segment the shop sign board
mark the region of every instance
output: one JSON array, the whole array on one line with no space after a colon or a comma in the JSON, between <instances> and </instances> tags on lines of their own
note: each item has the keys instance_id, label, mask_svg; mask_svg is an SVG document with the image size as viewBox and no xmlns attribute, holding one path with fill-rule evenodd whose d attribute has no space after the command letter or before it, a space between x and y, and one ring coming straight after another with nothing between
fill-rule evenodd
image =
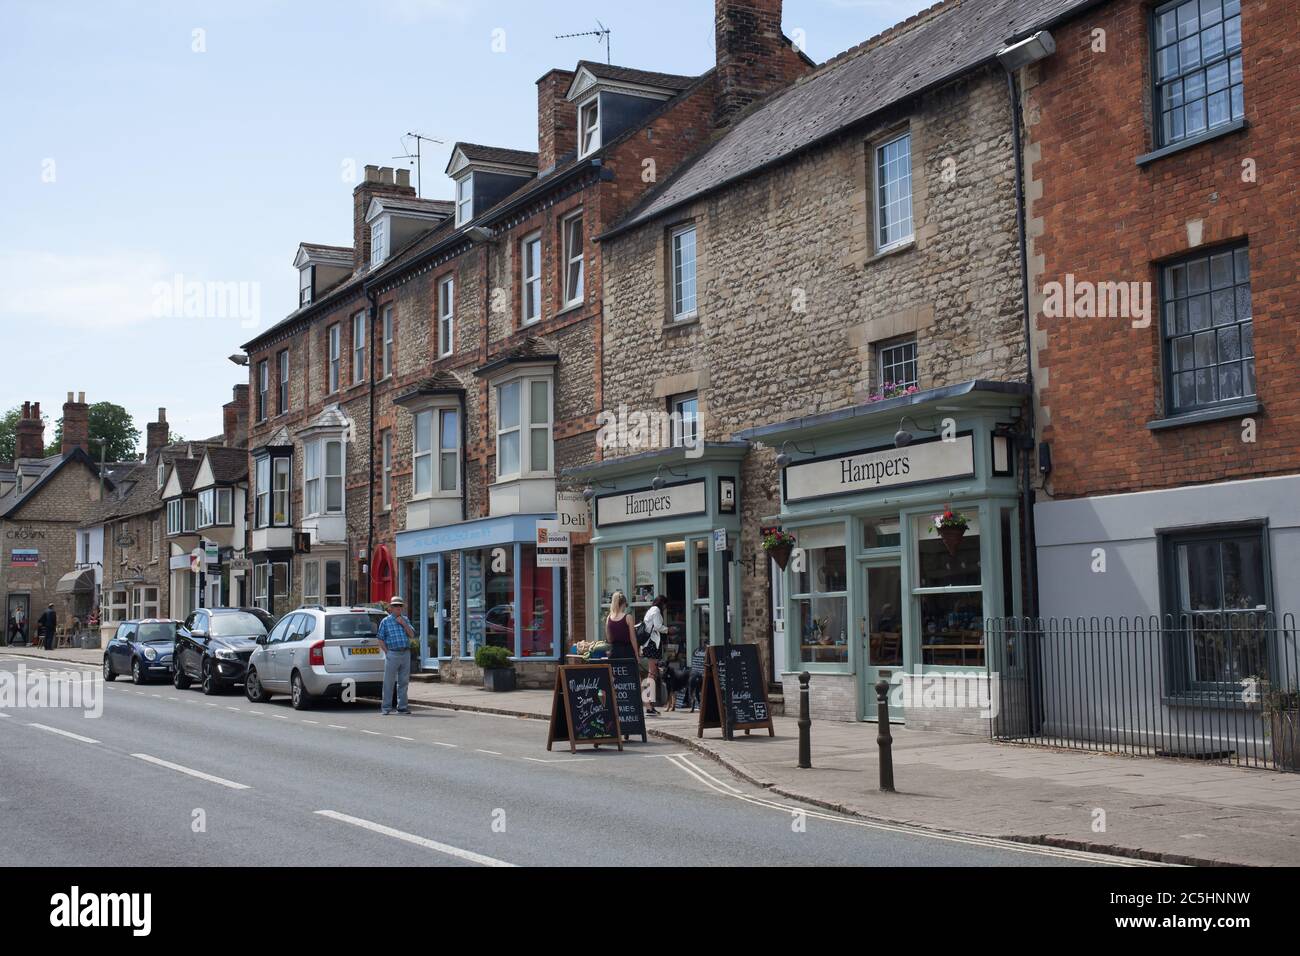
<instances>
[{"instance_id":1,"label":"shop sign board","mask_svg":"<svg viewBox=\"0 0 1300 956\"><path fill-rule=\"evenodd\" d=\"M658 489L650 488L604 495L596 499L595 524L602 528L624 524L705 514L707 510L706 481L698 480L666 485Z\"/></svg>"},{"instance_id":2,"label":"shop sign board","mask_svg":"<svg viewBox=\"0 0 1300 956\"><path fill-rule=\"evenodd\" d=\"M975 473L973 435L964 432L951 440L929 440L899 448L891 446L800 462L787 466L783 473L783 488L786 503L794 503L847 494L858 494L931 482L973 477Z\"/></svg>"}]
</instances>

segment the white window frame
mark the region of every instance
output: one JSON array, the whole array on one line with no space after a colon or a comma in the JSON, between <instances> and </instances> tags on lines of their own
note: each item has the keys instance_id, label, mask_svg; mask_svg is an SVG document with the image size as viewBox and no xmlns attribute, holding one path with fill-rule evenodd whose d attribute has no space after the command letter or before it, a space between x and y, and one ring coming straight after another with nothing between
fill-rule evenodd
<instances>
[{"instance_id":1,"label":"white window frame","mask_svg":"<svg viewBox=\"0 0 1300 956\"><path fill-rule=\"evenodd\" d=\"M183 506L182 499L178 498L167 501L167 534L170 536L175 536L183 533Z\"/></svg>"},{"instance_id":2,"label":"white window frame","mask_svg":"<svg viewBox=\"0 0 1300 956\"><path fill-rule=\"evenodd\" d=\"M267 611L270 611L270 582L272 565L268 563L259 563L254 566L253 577L254 577L253 598L253 605Z\"/></svg>"},{"instance_id":3,"label":"white window frame","mask_svg":"<svg viewBox=\"0 0 1300 956\"><path fill-rule=\"evenodd\" d=\"M671 416L671 434L673 447L699 448L700 434L699 395L695 392L679 394L672 397L670 410ZM683 408L687 403L694 403L693 427L690 431L690 443L687 442L686 418Z\"/></svg>"},{"instance_id":4,"label":"white window frame","mask_svg":"<svg viewBox=\"0 0 1300 956\"><path fill-rule=\"evenodd\" d=\"M523 238L520 243L521 269L521 325L528 326L540 321L543 315L542 294L542 232L536 232ZM529 272L533 262L529 251L536 248L536 272ZM530 300L534 309L530 315Z\"/></svg>"},{"instance_id":5,"label":"white window frame","mask_svg":"<svg viewBox=\"0 0 1300 956\"><path fill-rule=\"evenodd\" d=\"M549 373L544 375L526 374L499 380L493 383L496 405L495 433L496 437L496 469L498 482L524 478L551 477L554 473L554 377ZM506 428L501 427L502 398L504 389L516 384L519 389L517 424ZM503 472L501 449L503 436L519 433L519 471ZM532 466L532 432L545 430L547 434L548 460L545 468L537 469ZM545 383L547 391L545 422L533 422L533 383Z\"/></svg>"},{"instance_id":6,"label":"white window frame","mask_svg":"<svg viewBox=\"0 0 1300 956\"><path fill-rule=\"evenodd\" d=\"M877 145L873 150L873 194L874 228L873 235L877 253L881 253L904 246L915 239L915 230L912 173L911 132L906 130ZM903 140L907 141L906 203L908 228L906 233L887 242L882 238L882 231L888 229L890 224L884 220L881 198L882 188L886 188L889 183L882 181L881 159L885 151Z\"/></svg>"},{"instance_id":7,"label":"white window frame","mask_svg":"<svg viewBox=\"0 0 1300 956\"><path fill-rule=\"evenodd\" d=\"M698 312L698 234L695 223L689 223L673 229L670 234L671 273L670 277L673 314L673 321L686 321L696 316ZM690 292L688 297L685 292L683 244L682 240L688 233L691 237L690 278L689 282Z\"/></svg>"},{"instance_id":8,"label":"white window frame","mask_svg":"<svg viewBox=\"0 0 1300 956\"><path fill-rule=\"evenodd\" d=\"M393 374L392 364L394 340L394 330L392 310L392 305L384 306L381 322L381 337L382 341L381 356L381 380L386 380Z\"/></svg>"},{"instance_id":9,"label":"white window frame","mask_svg":"<svg viewBox=\"0 0 1300 956\"><path fill-rule=\"evenodd\" d=\"M563 274L562 279L564 303L565 308L574 307L585 301L585 224L583 220L584 210L580 209L564 217L561 221L561 235L563 255ZM576 257L571 246L571 225L575 219L583 223L578 234L580 248ZM579 268L576 293L572 287L571 280L571 268L575 263Z\"/></svg>"},{"instance_id":10,"label":"white window frame","mask_svg":"<svg viewBox=\"0 0 1300 956\"><path fill-rule=\"evenodd\" d=\"M346 449L344 439L340 436L327 436L307 442L304 447L304 511L307 518L344 514L346 506L345 489L343 483L346 470ZM339 445L339 470L337 474L330 474L328 447L333 444ZM330 505L330 487L336 488L339 504L336 509Z\"/></svg>"},{"instance_id":11,"label":"white window frame","mask_svg":"<svg viewBox=\"0 0 1300 956\"><path fill-rule=\"evenodd\" d=\"M300 271L300 307L310 304L313 297L314 271L314 266L306 265Z\"/></svg>"},{"instance_id":12,"label":"white window frame","mask_svg":"<svg viewBox=\"0 0 1300 956\"><path fill-rule=\"evenodd\" d=\"M335 323L327 329L328 345L328 372L327 391L332 394L338 391L340 387L341 366L341 331L339 323Z\"/></svg>"},{"instance_id":13,"label":"white window frame","mask_svg":"<svg viewBox=\"0 0 1300 956\"><path fill-rule=\"evenodd\" d=\"M201 529L215 526L215 489L210 488L199 492L196 497L196 510L197 514L196 521L197 528Z\"/></svg>"},{"instance_id":14,"label":"white window frame","mask_svg":"<svg viewBox=\"0 0 1300 956\"><path fill-rule=\"evenodd\" d=\"M382 216L371 224L371 260L370 264L372 269L383 263L388 256L386 218Z\"/></svg>"},{"instance_id":15,"label":"white window frame","mask_svg":"<svg viewBox=\"0 0 1300 956\"><path fill-rule=\"evenodd\" d=\"M472 220L474 215L473 206L473 174L471 173L456 181L456 213L455 224L458 228Z\"/></svg>"},{"instance_id":16,"label":"white window frame","mask_svg":"<svg viewBox=\"0 0 1300 956\"><path fill-rule=\"evenodd\" d=\"M366 336L366 311L356 313L352 320L352 351L353 355L352 370L352 384L357 384L366 380L366 351L367 347Z\"/></svg>"},{"instance_id":17,"label":"white window frame","mask_svg":"<svg viewBox=\"0 0 1300 956\"><path fill-rule=\"evenodd\" d=\"M292 459L286 456L276 456L271 459L271 509L268 516L271 527L283 527L290 526L292 522L290 493L292 476ZM277 509L277 503L283 504L283 510Z\"/></svg>"},{"instance_id":18,"label":"white window frame","mask_svg":"<svg viewBox=\"0 0 1300 956\"><path fill-rule=\"evenodd\" d=\"M303 566L303 606L321 605L321 564L317 561L304 561Z\"/></svg>"},{"instance_id":19,"label":"white window frame","mask_svg":"<svg viewBox=\"0 0 1300 956\"><path fill-rule=\"evenodd\" d=\"M183 533L193 533L196 529L197 502L195 498L191 497L181 499L182 503L182 512L183 516L182 529Z\"/></svg>"},{"instance_id":20,"label":"white window frame","mask_svg":"<svg viewBox=\"0 0 1300 956\"><path fill-rule=\"evenodd\" d=\"M916 336L887 340L876 345L877 361L877 371L879 387L883 389L888 384L897 387L919 386L919 356ZM886 363L886 359L888 354L900 349L905 349L910 346L911 352L910 363L914 370L915 378L900 382L886 377L887 367L910 364L906 358L901 362Z\"/></svg>"},{"instance_id":21,"label":"white window frame","mask_svg":"<svg viewBox=\"0 0 1300 956\"><path fill-rule=\"evenodd\" d=\"M153 518L150 524L150 535L151 563L155 563L159 560L161 532L161 525L159 519Z\"/></svg>"},{"instance_id":22,"label":"white window frame","mask_svg":"<svg viewBox=\"0 0 1300 956\"><path fill-rule=\"evenodd\" d=\"M391 428L382 432L381 437L381 506L384 511L390 510L392 505L392 488L393 444Z\"/></svg>"},{"instance_id":23,"label":"white window frame","mask_svg":"<svg viewBox=\"0 0 1300 956\"><path fill-rule=\"evenodd\" d=\"M463 425L461 410L458 405L439 405L420 409L413 417L412 453L412 501L440 497L458 497L460 493L460 439L459 430ZM442 463L449 455L454 461L454 482L449 486L443 483ZM447 417L455 414L457 431L448 438ZM420 477L423 466L424 478Z\"/></svg>"},{"instance_id":24,"label":"white window frame","mask_svg":"<svg viewBox=\"0 0 1300 956\"><path fill-rule=\"evenodd\" d=\"M600 98L598 94L579 105L577 110L579 150L579 158L585 157L601 148L601 139Z\"/></svg>"},{"instance_id":25,"label":"white window frame","mask_svg":"<svg viewBox=\"0 0 1300 956\"><path fill-rule=\"evenodd\" d=\"M258 364L258 421L263 422L268 419L269 389L269 360L263 359Z\"/></svg>"},{"instance_id":26,"label":"white window frame","mask_svg":"<svg viewBox=\"0 0 1300 956\"><path fill-rule=\"evenodd\" d=\"M258 529L270 527L271 507L273 460L270 456L263 456L256 459L254 463L254 527Z\"/></svg>"},{"instance_id":27,"label":"white window frame","mask_svg":"<svg viewBox=\"0 0 1300 956\"><path fill-rule=\"evenodd\" d=\"M277 356L278 375L277 390L277 414L286 414L289 409L289 380L290 366L289 349L282 349Z\"/></svg>"},{"instance_id":28,"label":"white window frame","mask_svg":"<svg viewBox=\"0 0 1300 956\"><path fill-rule=\"evenodd\" d=\"M439 357L444 358L452 355L454 351L455 317L455 276L450 274L439 279L437 286L437 320Z\"/></svg>"}]
</instances>

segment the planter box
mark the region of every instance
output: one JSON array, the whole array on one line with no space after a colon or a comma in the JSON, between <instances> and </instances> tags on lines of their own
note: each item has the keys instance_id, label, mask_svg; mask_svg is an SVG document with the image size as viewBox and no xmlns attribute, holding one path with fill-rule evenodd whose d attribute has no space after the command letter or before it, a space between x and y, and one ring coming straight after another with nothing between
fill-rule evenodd
<instances>
[{"instance_id":1,"label":"planter box","mask_svg":"<svg viewBox=\"0 0 1300 956\"><path fill-rule=\"evenodd\" d=\"M516 689L516 676L514 668L495 668L483 670L483 685L485 689L494 692L508 692Z\"/></svg>"}]
</instances>

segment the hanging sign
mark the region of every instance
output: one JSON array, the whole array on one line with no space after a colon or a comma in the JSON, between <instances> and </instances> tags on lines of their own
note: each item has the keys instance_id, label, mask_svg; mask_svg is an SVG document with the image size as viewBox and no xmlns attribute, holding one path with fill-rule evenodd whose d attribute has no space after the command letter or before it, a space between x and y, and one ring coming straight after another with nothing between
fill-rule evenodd
<instances>
[{"instance_id":1,"label":"hanging sign","mask_svg":"<svg viewBox=\"0 0 1300 956\"><path fill-rule=\"evenodd\" d=\"M586 544L589 540L591 532L590 521L590 506L580 492L557 492L557 520L560 525L560 529L568 533L570 540L570 546Z\"/></svg>"}]
</instances>

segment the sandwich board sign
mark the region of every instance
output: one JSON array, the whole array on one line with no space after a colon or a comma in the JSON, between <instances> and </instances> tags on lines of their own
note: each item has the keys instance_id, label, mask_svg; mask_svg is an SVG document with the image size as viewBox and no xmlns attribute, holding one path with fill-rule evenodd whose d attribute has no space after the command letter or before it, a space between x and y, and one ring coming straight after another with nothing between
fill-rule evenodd
<instances>
[{"instance_id":1,"label":"sandwich board sign","mask_svg":"<svg viewBox=\"0 0 1300 956\"><path fill-rule=\"evenodd\" d=\"M609 662L559 666L557 674L548 733L547 751L558 740L568 740L572 754L580 743L598 748L602 744L614 744L622 752L623 742L618 715L613 674Z\"/></svg>"}]
</instances>

